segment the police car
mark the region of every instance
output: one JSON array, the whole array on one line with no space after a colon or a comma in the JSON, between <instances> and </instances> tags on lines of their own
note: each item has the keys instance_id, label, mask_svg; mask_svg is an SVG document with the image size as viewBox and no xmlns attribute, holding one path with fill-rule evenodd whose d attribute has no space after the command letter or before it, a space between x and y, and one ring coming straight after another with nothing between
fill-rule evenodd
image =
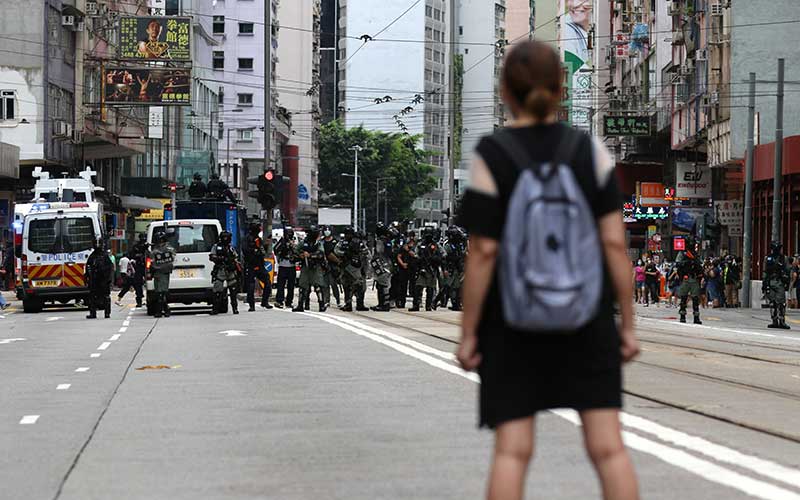
<instances>
[{"instance_id":1,"label":"police car","mask_svg":"<svg viewBox=\"0 0 800 500\"><path fill-rule=\"evenodd\" d=\"M168 244L176 251L174 267L170 277L169 292L167 298L167 302L188 305L196 303L204 303L211 306L213 297L211 272L213 268L209 255L222 230L220 222L214 219L185 219L181 220L158 221L150 223L147 230L147 243L152 246L156 236L166 232ZM151 269L152 262L148 256L146 267L147 313L154 314L152 306L155 302L153 298L154 284Z\"/></svg>"}]
</instances>

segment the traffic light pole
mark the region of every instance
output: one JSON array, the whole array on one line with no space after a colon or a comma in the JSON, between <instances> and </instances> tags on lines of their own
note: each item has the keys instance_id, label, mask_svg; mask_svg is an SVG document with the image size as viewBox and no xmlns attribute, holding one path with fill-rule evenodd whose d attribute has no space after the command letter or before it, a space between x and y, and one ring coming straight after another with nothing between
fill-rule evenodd
<instances>
[{"instance_id":1,"label":"traffic light pole","mask_svg":"<svg viewBox=\"0 0 800 500\"><path fill-rule=\"evenodd\" d=\"M354 146L349 149L354 151L355 155L354 160L354 200L353 204L354 208L353 216L354 226L353 226L355 231L358 231L359 220L358 203L359 186L358 179L358 153L363 149L359 144Z\"/></svg>"},{"instance_id":2,"label":"traffic light pole","mask_svg":"<svg viewBox=\"0 0 800 500\"><path fill-rule=\"evenodd\" d=\"M265 91L264 108L264 171L270 170L271 165L271 151L272 135L271 131L272 111L272 63L271 59L272 53L272 0L265 0L264 5L265 10L264 17L264 87ZM262 239L265 243L267 253L272 254L272 209L263 211L262 226L263 235Z\"/></svg>"},{"instance_id":3,"label":"traffic light pole","mask_svg":"<svg viewBox=\"0 0 800 500\"><path fill-rule=\"evenodd\" d=\"M751 304L752 234L752 192L754 157L754 146L756 74L750 72L749 79L748 125L745 172L744 226L743 240L742 269L743 276L742 303L743 307L750 308Z\"/></svg>"}]
</instances>

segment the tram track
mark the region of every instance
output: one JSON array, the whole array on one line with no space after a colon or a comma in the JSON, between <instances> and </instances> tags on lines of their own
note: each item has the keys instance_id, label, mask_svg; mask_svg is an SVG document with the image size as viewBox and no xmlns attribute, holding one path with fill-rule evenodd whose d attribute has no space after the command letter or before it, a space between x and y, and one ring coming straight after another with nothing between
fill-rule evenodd
<instances>
[{"instance_id":1,"label":"tram track","mask_svg":"<svg viewBox=\"0 0 800 500\"><path fill-rule=\"evenodd\" d=\"M708 410L698 406L674 401L633 390L623 389L624 394L711 419L800 444L800 436L767 427L755 422L746 421ZM753 391L800 403L800 394L726 378L635 359L634 363L650 368L667 371L679 375L737 388L748 391ZM640 338L640 342L724 355L754 361L778 365L798 367L798 364L777 360L698 347L689 345L658 341L652 341ZM398 324L389 320L361 313L354 313L359 317L393 327L413 332L454 345L459 344L456 340L415 328ZM397 314L458 327L459 322L440 318L425 317L403 311L393 310ZM720 339L720 341L741 346L765 348L785 352L793 352L793 349L783 349L773 346L765 346L742 342L725 341ZM679 337L687 337L684 335L672 334ZM657 330L656 334L666 334ZM705 337L704 340L716 340Z\"/></svg>"}]
</instances>

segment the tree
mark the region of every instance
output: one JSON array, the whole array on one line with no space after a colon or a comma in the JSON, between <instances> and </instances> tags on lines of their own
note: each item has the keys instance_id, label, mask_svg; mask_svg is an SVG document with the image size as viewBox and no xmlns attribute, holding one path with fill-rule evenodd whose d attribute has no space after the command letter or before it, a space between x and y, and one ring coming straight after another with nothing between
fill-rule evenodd
<instances>
[{"instance_id":1,"label":"tree","mask_svg":"<svg viewBox=\"0 0 800 500\"><path fill-rule=\"evenodd\" d=\"M322 126L320 141L320 159L319 180L321 204L352 206L354 182L352 178L341 174L354 174L354 152L349 149L355 145L361 145L363 150L359 152L359 168L361 197L359 207L366 209L368 227L374 227L376 210L376 181L380 178L389 178L380 182L381 191L385 188L388 195L389 221L413 218L412 205L415 199L431 191L436 185L432 165L425 162L431 153L417 147L420 138L399 133L395 134L367 130L362 127L346 130L340 121L332 121ZM381 193L380 211L382 220L385 193Z\"/></svg>"}]
</instances>

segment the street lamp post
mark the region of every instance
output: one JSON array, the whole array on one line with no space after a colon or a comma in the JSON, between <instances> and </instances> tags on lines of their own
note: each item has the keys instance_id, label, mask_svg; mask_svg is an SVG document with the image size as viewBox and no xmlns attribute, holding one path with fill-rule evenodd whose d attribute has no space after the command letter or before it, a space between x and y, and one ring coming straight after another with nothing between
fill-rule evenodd
<instances>
[{"instance_id":1,"label":"street lamp post","mask_svg":"<svg viewBox=\"0 0 800 500\"><path fill-rule=\"evenodd\" d=\"M364 149L360 145L356 145L348 149L354 152L354 209L353 217L354 223L354 230L358 231L358 173L358 153Z\"/></svg>"},{"instance_id":2,"label":"street lamp post","mask_svg":"<svg viewBox=\"0 0 800 500\"><path fill-rule=\"evenodd\" d=\"M393 179L393 177L381 177L376 180L376 223L380 222L380 192L381 194L380 185L381 181ZM387 214L386 216L388 219L388 191L384 186L385 200L385 206L387 210Z\"/></svg>"},{"instance_id":3,"label":"street lamp post","mask_svg":"<svg viewBox=\"0 0 800 500\"><path fill-rule=\"evenodd\" d=\"M353 177L355 181L355 186L356 188L354 194L354 217L357 222L359 216L355 211L355 207L359 204L360 198L361 175L357 176L353 174L347 173L342 173L341 176L346 177ZM357 226L354 226L354 229L357 230Z\"/></svg>"}]
</instances>

